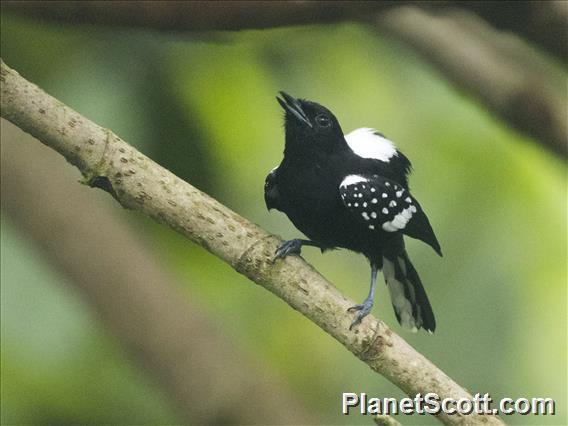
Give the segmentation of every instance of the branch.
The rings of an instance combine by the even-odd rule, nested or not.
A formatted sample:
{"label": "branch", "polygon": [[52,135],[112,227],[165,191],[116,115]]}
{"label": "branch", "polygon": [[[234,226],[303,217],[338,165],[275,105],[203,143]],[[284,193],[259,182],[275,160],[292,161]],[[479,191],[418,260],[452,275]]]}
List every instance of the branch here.
{"label": "branch", "polygon": [[106,203],[76,183],[76,171],[62,167],[63,159],[54,152],[32,142],[32,138],[2,119],[2,155],[1,159],[2,211],[10,216],[11,221],[40,247],[47,259],[67,277],[67,282],[77,289],[102,320],[145,371],[153,375],[177,406],[187,423],[214,425],[222,421],[228,424],[307,424],[313,421],[290,393],[261,367],[262,363],[241,353],[231,338],[223,333],[218,323],[213,322],[192,305],[181,290],[183,286],[168,273],[136,233]]}
{"label": "branch", "polygon": [[568,4],[565,0],[531,1],[508,0],[504,1],[481,1],[470,1],[460,2],[459,6],[473,11],[492,25],[500,30],[514,32],[539,46],[565,63],[568,61]]}
{"label": "branch", "polygon": [[[512,61],[508,49],[526,48],[520,39],[491,28],[481,19],[475,20],[476,14],[485,18],[499,29],[512,30],[543,46],[547,51],[557,54],[562,61],[568,61],[568,2],[559,1],[541,2],[530,1],[512,2],[477,1],[450,2],[446,1],[415,2],[372,1],[215,1],[158,1],[133,2],[129,1],[114,1],[111,8],[105,1],[3,1],[3,8],[17,13],[63,22],[151,28],[170,31],[196,31],[258,29],[292,25],[325,24],[347,21],[365,22],[388,32],[407,43],[440,69],[450,80],[467,91],[513,128],[525,133],[546,148],[564,158],[568,158],[568,125],[564,85],[555,86],[546,80],[547,73],[531,72],[534,67],[526,62],[534,61],[533,54],[525,55],[525,63]],[[505,44],[503,49],[494,48],[494,44]],[[434,10],[439,16],[427,13]],[[417,7],[410,10],[409,4]]]}
{"label": "branch", "polygon": [[373,419],[376,425],[379,426],[402,426],[400,422],[398,422],[395,418],[388,415],[377,414]]}
{"label": "branch", "polygon": [[568,4],[564,1],[463,1],[458,3],[446,0],[420,1],[283,1],[279,0],[265,1],[144,1],[114,1],[111,7],[104,1],[2,1],[3,7],[21,14],[62,22],[96,24],[114,26],[142,27],[165,31],[202,31],[258,29],[307,24],[325,24],[348,21],[366,21],[391,8],[402,5],[414,5],[421,8],[438,10],[457,7],[474,12],[501,30],[512,31],[535,43],[564,62],[568,61],[568,25]]}
{"label": "branch", "polygon": [[[385,377],[409,395],[432,392],[443,398],[472,398],[469,394],[382,322],[371,316],[366,317],[354,332],[348,331],[352,317],[346,310],[355,303],[348,299],[301,258],[292,257],[273,263],[273,255],[281,240],[269,234],[169,172],[136,150],[110,131],[99,126],[80,115],[23,78],[2,62],[0,72],[1,115],[61,154],[84,174],[86,183],[106,190],[124,207],[140,211],[180,233],[225,261],[236,270],[276,295],[328,333],[374,370]],[[438,418],[446,424],[503,424],[498,417],[473,414],[469,416],[440,414]]]}
{"label": "branch", "polygon": [[318,23],[331,23],[349,20],[364,20],[369,13],[396,5],[396,1],[371,2],[367,1],[286,1],[279,0],[270,1],[207,1],[114,1],[111,7],[104,1],[51,1],[47,3],[42,1],[6,1],[2,3],[6,9],[27,15],[63,22],[96,24],[113,26],[142,27],[168,31],[204,31],[257,29]]}
{"label": "branch", "polygon": [[479,100],[509,125],[541,141],[543,146],[566,159],[568,155],[568,104],[563,90],[558,90],[564,84],[553,85],[554,77],[548,68],[539,64],[520,40],[497,32],[473,14],[456,10],[435,15],[413,7],[401,7],[386,12],[377,20],[379,28],[408,44],[441,70],[445,76]]}

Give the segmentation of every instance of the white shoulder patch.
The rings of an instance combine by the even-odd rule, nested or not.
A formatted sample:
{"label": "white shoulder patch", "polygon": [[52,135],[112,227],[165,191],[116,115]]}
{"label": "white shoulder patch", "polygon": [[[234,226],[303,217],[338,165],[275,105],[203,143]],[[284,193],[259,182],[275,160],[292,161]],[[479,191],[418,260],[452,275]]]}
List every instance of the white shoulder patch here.
{"label": "white shoulder patch", "polygon": [[348,175],[348,176],[344,178],[340,185],[340,187],[347,187],[347,186],[362,182],[369,182],[367,181],[369,180],[362,176],[358,175]]}
{"label": "white shoulder patch", "polygon": [[357,155],[363,158],[375,159],[387,162],[395,155],[397,155],[396,147],[391,141],[377,134],[377,130],[370,128],[360,128],[351,132],[345,136],[346,141],[351,150]]}

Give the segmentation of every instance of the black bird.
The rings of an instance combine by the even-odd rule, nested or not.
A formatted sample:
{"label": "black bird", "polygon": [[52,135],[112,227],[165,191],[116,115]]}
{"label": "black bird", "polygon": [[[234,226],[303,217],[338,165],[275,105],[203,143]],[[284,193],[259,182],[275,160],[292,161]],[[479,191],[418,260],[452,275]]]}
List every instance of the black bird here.
{"label": "black bird", "polygon": [[282,258],[290,254],[300,254],[303,245],[314,246],[324,251],[335,248],[345,248],[365,255],[371,264],[371,280],[369,294],[362,304],[354,306],[348,310],[356,313],[350,328],[358,324],[372,309],[378,270],[382,269],[397,319],[402,326],[416,331],[421,328],[433,333],[436,326],[434,315],[421,281],[406,252],[403,235],[418,239],[429,245],[441,256],[441,249],[429,221],[417,200],[409,192],[407,179],[412,164],[391,142],[374,129],[361,128],[344,135],[337,119],[328,109],[314,102],[294,98],[286,93],[279,92],[278,102],[285,111],[285,147],[283,161],[267,175],[264,189],[265,200],[268,210],[274,208],[285,213],[295,226],[310,239],[291,239],[278,248],[275,258]]}

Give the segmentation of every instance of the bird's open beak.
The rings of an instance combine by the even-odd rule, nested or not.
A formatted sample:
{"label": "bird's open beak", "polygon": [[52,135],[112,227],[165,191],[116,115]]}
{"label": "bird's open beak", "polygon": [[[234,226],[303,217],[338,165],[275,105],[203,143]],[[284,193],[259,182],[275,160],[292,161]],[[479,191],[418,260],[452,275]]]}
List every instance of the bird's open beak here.
{"label": "bird's open beak", "polygon": [[305,124],[311,128],[312,125],[307,116],[303,110],[301,104],[298,100],[284,92],[280,90],[279,94],[283,97],[275,97],[281,106],[286,112],[290,112],[292,114],[301,122]]}

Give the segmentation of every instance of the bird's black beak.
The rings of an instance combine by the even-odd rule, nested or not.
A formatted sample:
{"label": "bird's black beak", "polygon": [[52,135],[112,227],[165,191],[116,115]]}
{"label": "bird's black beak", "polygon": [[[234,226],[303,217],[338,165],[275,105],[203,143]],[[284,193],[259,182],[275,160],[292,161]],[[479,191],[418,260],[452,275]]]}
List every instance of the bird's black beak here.
{"label": "bird's black beak", "polygon": [[290,113],[294,115],[299,121],[305,124],[310,127],[313,127],[307,116],[303,110],[300,102],[295,98],[282,91],[278,92],[283,98],[275,97],[281,106],[285,111]]}

